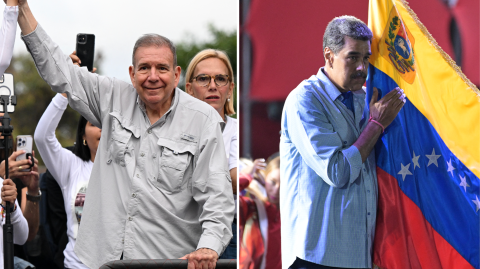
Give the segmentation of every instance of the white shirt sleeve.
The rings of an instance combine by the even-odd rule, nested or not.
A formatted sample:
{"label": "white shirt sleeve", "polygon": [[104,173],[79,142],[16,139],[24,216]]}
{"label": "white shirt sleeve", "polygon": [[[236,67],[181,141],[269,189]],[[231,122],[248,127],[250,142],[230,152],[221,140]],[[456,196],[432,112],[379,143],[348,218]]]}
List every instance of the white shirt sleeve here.
{"label": "white shirt sleeve", "polygon": [[0,27],[0,76],[2,76],[7,68],[10,64],[13,53],[14,44],[17,25],[18,13],[18,6],[6,6],[4,12],[3,21]]}
{"label": "white shirt sleeve", "polygon": [[232,136],[230,143],[229,161],[229,170],[230,170],[237,167],[238,165],[238,143],[237,132],[237,128],[235,128],[234,133]]}
{"label": "white shirt sleeve", "polygon": [[[29,229],[27,221],[23,215],[22,211],[19,205],[17,200],[15,200],[15,205],[16,203],[17,208],[11,215],[11,223],[13,224],[14,234],[13,238],[14,244],[21,245],[23,245],[27,240],[29,232]],[[21,190],[19,193],[21,194]]]}
{"label": "white shirt sleeve", "polygon": [[35,131],[34,138],[39,152],[47,168],[56,180],[62,189],[67,187],[71,164],[77,156],[70,151],[62,147],[55,135],[55,131],[64,112],[68,105],[68,99],[59,94],[57,94],[47,108],[39,121]]}
{"label": "white shirt sleeve", "polygon": [[[14,234],[14,239],[13,237],[14,244],[23,245],[26,241],[28,237],[29,231],[29,229],[27,221],[23,215],[20,207],[18,203],[18,200],[15,200],[16,207],[17,207],[15,211],[11,213],[11,217],[10,219],[13,226]],[[0,177],[0,188],[4,187],[3,186],[3,181],[4,179]],[[1,218],[2,227],[4,223],[5,225],[5,218],[4,220],[2,215]],[[3,254],[3,249],[0,249],[0,250]],[[3,236],[3,231],[0,231],[2,234]],[[3,240],[1,245],[3,246]],[[3,260],[3,255],[2,256],[1,254],[2,258]],[[0,198],[0,202],[1,204],[1,200]],[[18,192],[21,193],[21,191]]]}

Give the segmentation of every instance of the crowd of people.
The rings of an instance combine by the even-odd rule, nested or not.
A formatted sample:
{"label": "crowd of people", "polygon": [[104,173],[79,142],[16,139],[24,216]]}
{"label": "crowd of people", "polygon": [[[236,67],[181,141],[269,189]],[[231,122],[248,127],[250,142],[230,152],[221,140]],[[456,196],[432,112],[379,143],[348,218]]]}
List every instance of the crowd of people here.
{"label": "crowd of people", "polygon": [[281,258],[280,213],[280,199],[279,195],[280,191],[280,158],[278,153],[275,153],[266,160],[262,158],[253,160],[242,158],[240,160],[239,186],[240,190],[239,195],[239,233],[240,237],[239,252],[239,268],[252,269],[257,268],[261,269],[270,268],[282,268]]}
{"label": "crowd of people", "polygon": [[[97,268],[109,261],[126,259],[188,259],[188,268],[214,268],[218,259],[237,259],[236,234],[236,198],[238,152],[237,121],[234,116],[234,74],[228,55],[214,48],[201,51],[191,61],[186,70],[185,92],[176,87],[180,79],[181,67],[177,65],[175,46],[168,38],[155,34],[142,35],[136,42],[129,71],[132,84],[95,74],[80,66],[81,61],[74,52],[67,58],[37,22],[26,0],[7,0],[0,32],[0,77],[9,65],[12,57],[17,21],[20,27],[23,39],[36,64],[39,73],[57,94],[52,100],[39,121],[33,137],[48,172],[39,176],[37,158],[16,161],[16,157],[25,151],[15,151],[8,156],[9,179],[2,180],[2,224],[5,218],[5,201],[12,203],[11,217],[15,232],[14,243],[18,245],[37,240],[40,233],[50,245],[49,257],[39,262],[15,251],[15,266],[26,267],[51,268],[52,264],[59,268]],[[63,148],[54,134],[68,104],[80,113],[75,143],[71,148]],[[3,250],[0,237],[0,268],[3,262]],[[0,164],[0,174],[5,175],[5,162]],[[44,203],[40,211],[40,200]]]}

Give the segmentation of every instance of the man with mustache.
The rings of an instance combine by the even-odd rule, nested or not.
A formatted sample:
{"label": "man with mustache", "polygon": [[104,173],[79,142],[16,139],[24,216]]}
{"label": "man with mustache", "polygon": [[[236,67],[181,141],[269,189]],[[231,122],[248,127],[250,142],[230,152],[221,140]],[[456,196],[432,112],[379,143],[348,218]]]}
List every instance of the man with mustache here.
{"label": "man with mustache", "polygon": [[334,19],[328,24],[323,39],[323,48],[325,64],[317,74],[304,81],[290,93],[284,105],[280,146],[281,168],[280,209],[281,209],[282,263],[284,268],[371,268],[372,250],[375,227],[377,204],[377,184],[374,145],[384,130],[394,119],[404,104],[405,96],[400,88],[392,90],[377,102],[378,92],[376,88],[367,108],[366,103],[364,86],[366,79],[371,47],[372,32],[363,22],[352,16],[342,16]]}

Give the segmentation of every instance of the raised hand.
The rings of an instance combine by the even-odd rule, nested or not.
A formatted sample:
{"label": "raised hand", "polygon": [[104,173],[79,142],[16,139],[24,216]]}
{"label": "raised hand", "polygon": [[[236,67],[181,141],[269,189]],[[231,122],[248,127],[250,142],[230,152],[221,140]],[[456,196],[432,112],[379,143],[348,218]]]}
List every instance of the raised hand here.
{"label": "raised hand", "polygon": [[[34,165],[28,175],[23,176],[19,176],[19,177],[22,182],[27,188],[30,195],[34,195],[34,196],[38,195],[39,187],[39,180],[38,165],[38,161],[35,157],[34,160]],[[32,154],[33,158],[35,156],[35,152],[33,151],[32,150]]]}
{"label": "raised hand", "polygon": [[[73,51],[72,54],[69,55],[74,65],[80,66],[81,62],[80,58],[76,55],[76,51]],[[92,71],[92,73],[95,73],[97,69],[95,66]]]}

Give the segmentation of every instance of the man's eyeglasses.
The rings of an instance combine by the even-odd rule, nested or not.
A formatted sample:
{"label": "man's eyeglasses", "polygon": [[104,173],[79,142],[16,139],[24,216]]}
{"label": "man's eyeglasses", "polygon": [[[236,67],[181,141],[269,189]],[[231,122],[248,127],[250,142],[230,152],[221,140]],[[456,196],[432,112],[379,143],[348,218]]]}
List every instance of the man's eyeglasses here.
{"label": "man's eyeglasses", "polygon": [[204,87],[209,85],[211,81],[212,77],[213,78],[216,85],[220,87],[225,86],[229,83],[228,77],[230,76],[226,75],[218,75],[212,76],[204,74],[201,74],[193,78],[193,80],[196,80],[199,86],[200,86]]}

